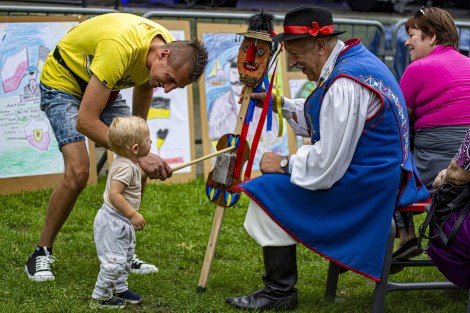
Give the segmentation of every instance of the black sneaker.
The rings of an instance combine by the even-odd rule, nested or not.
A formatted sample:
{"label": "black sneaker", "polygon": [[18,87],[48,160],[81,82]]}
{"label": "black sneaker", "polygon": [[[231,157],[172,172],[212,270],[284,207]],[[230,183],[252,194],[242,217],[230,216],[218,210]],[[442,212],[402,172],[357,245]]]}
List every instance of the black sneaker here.
{"label": "black sneaker", "polygon": [[158,268],[155,265],[149,264],[137,258],[138,257],[134,254],[132,259],[130,272],[132,273],[139,274],[145,274],[154,273],[158,272]]}
{"label": "black sneaker", "polygon": [[51,281],[55,279],[51,269],[51,264],[56,261],[55,257],[50,253],[46,247],[37,250],[32,254],[29,257],[25,266],[25,270],[30,280],[38,282],[47,281]]}
{"label": "black sneaker", "polygon": [[418,247],[417,242],[417,238],[413,238],[413,239],[408,240],[405,244],[392,254],[392,261],[397,260],[406,260],[420,255],[423,251]]}
{"label": "black sneaker", "polygon": [[110,299],[106,300],[99,300],[95,299],[91,302],[90,307],[90,308],[95,309],[103,309],[101,308],[110,309],[120,309],[125,307],[126,306],[126,302],[122,299],[115,297],[111,297]]}
{"label": "black sneaker", "polygon": [[122,299],[132,304],[138,304],[140,303],[142,299],[141,296],[140,296],[129,290],[127,290],[127,291],[119,293],[116,294],[117,297]]}

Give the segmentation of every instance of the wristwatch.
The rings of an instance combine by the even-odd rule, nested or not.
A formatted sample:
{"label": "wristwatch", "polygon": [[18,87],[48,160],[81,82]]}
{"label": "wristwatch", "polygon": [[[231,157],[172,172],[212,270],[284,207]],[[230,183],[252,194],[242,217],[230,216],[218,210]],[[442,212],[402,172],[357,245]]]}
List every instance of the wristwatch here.
{"label": "wristwatch", "polygon": [[281,167],[285,173],[288,173],[289,167],[289,157],[285,157],[281,159],[280,164]]}

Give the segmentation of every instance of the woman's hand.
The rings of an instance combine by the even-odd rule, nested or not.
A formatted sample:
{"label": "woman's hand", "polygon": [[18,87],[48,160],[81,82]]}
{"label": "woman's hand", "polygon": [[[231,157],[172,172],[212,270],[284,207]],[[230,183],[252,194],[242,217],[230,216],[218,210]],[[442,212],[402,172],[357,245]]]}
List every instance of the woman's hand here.
{"label": "woman's hand", "polygon": [[432,185],[433,187],[433,188],[437,189],[443,184],[445,175],[447,170],[448,169],[443,169],[445,170],[441,170],[436,177]]}
{"label": "woman's hand", "polygon": [[443,180],[443,181],[459,185],[465,184],[470,182],[470,171],[468,171],[462,168],[453,160],[452,160],[444,175]]}

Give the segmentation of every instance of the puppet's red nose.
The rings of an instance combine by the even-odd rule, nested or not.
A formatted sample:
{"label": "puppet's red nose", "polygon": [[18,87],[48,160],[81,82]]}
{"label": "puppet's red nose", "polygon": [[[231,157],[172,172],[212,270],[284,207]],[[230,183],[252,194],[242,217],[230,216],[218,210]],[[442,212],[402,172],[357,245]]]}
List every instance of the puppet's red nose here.
{"label": "puppet's red nose", "polygon": [[253,62],[255,61],[256,51],[257,50],[255,45],[253,44],[251,45],[250,45],[247,52],[246,61],[249,62]]}

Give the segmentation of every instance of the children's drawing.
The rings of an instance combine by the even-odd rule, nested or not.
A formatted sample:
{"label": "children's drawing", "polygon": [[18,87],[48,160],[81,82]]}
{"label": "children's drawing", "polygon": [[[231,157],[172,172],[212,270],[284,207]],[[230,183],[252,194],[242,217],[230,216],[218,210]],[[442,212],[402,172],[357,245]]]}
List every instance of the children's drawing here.
{"label": "children's drawing", "polygon": [[40,76],[44,62],[49,52],[54,49],[57,43],[77,22],[21,22],[17,23],[0,23],[0,163],[0,178],[63,173],[63,160],[50,126],[44,112],[40,110]]}
{"label": "children's drawing", "polygon": [[169,130],[170,129],[166,128],[164,129],[158,129],[157,134],[157,148],[158,154],[160,154],[160,150],[163,145],[168,134]]}

